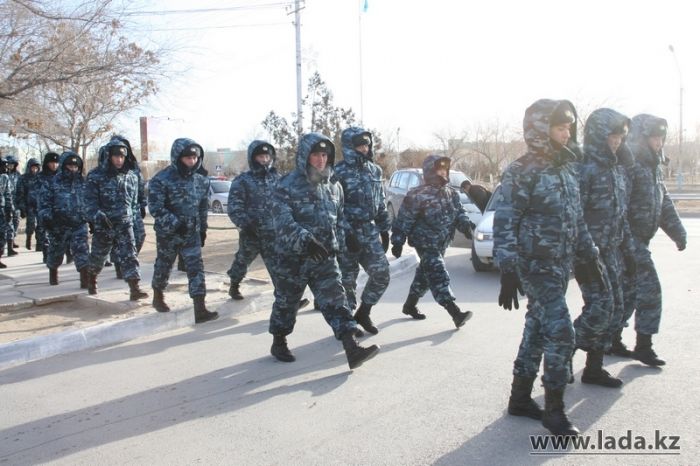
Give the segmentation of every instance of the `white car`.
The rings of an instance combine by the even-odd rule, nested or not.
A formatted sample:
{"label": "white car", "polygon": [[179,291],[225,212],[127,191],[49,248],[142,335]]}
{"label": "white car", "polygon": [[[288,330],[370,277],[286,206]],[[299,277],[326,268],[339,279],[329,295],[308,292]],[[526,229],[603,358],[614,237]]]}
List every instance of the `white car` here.
{"label": "white car", "polygon": [[231,181],[227,180],[211,180],[209,192],[209,207],[212,212],[217,213],[226,213],[227,209],[228,197],[231,184]]}
{"label": "white car", "polygon": [[493,193],[486,207],[480,222],[478,223],[473,235],[474,239],[472,244],[471,255],[472,264],[476,272],[486,272],[494,269],[493,250],[493,223],[495,211],[502,199],[500,184]]}

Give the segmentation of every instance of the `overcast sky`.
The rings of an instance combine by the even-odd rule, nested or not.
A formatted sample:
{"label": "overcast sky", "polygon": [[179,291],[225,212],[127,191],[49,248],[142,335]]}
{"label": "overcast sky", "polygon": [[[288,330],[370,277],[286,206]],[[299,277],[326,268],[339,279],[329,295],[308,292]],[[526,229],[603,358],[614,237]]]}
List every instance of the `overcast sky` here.
{"label": "overcast sky", "polygon": [[[697,87],[700,77],[700,33],[692,1],[603,1],[569,2],[541,1],[367,0],[367,12],[362,12],[364,0],[306,0],[302,15],[303,87],[316,69],[335,94],[336,105],[353,108],[366,127],[380,129],[385,139],[394,141],[400,127],[400,148],[436,145],[434,133],[460,133],[469,128],[498,121],[518,131],[525,108],[538,98],[570,98],[584,115],[601,106],[610,106],[630,116],[645,112],[668,118],[671,131],[677,131],[679,118],[679,72],[668,45],[673,44],[683,80],[685,138],[694,139],[700,118]],[[180,119],[187,136],[201,142],[209,151],[221,147],[242,148],[253,137],[266,137],[259,124],[271,109],[288,118],[296,108],[295,45],[293,18],[284,8],[294,3],[275,0],[163,1],[140,0],[136,8],[151,14],[129,18],[177,49],[177,66],[190,69],[162,87],[160,95],[139,114]],[[134,137],[139,135],[136,118],[123,123],[123,130]],[[158,14],[154,12],[238,7],[221,11]]]}

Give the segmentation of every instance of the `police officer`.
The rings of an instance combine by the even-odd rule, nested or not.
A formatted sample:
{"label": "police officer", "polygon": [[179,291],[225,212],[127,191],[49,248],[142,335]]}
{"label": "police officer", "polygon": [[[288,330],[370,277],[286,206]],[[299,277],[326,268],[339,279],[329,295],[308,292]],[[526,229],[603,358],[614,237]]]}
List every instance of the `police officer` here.
{"label": "police officer", "polygon": [[625,303],[626,313],[617,331],[621,333],[622,329],[635,309],[636,344],[632,356],[645,364],[652,366],[662,366],[666,362],[657,356],[652,345],[652,335],[659,333],[662,308],[661,287],[649,247],[650,242],[660,227],[674,242],[679,251],[685,250],[687,242],[687,234],[662,180],[662,163],[665,159],[663,148],[666,139],[667,125],[666,120],[649,114],[639,114],[632,119],[628,142],[635,159],[634,166],[628,171],[629,195],[628,219],[633,240],[636,266],[634,285],[636,296],[634,303]]}
{"label": "police officer", "polygon": [[[503,202],[497,209],[494,218],[494,247],[495,257],[501,271],[501,289],[498,303],[506,309],[518,308],[518,292],[524,290],[528,298],[528,311],[525,317],[525,327],[513,372],[514,376],[508,410],[513,415],[542,419],[542,424],[555,435],[576,435],[580,432],[570,423],[564,411],[563,394],[568,381],[570,360],[575,346],[575,334],[565,297],[571,266],[576,256],[581,271],[580,276],[587,281],[602,281],[601,267],[598,261],[598,252],[584,223],[575,168],[576,155],[566,144],[576,142],[576,116],[574,106],[568,101],[542,99],[537,101],[526,110],[523,124],[527,153],[509,165],[501,178]],[[544,353],[544,367],[545,409],[543,413],[530,394]]]}
{"label": "police officer", "polygon": [[402,203],[392,229],[392,254],[397,258],[402,255],[403,246],[406,241],[415,248],[420,260],[403,309],[403,313],[419,320],[425,319],[425,315],[419,312],[416,306],[419,299],[430,289],[435,300],[447,310],[457,328],[461,327],[473,316],[471,311],[462,312],[456,304],[454,295],[450,287],[450,279],[444,263],[444,255],[457,229],[471,239],[472,225],[460,201],[458,192],[449,185],[449,173],[451,162],[449,158],[430,154],[423,162],[423,184],[410,190]]}
{"label": "police officer", "polygon": [[330,139],[320,133],[308,133],[301,138],[296,158],[296,169],[281,179],[274,196],[273,207],[273,218],[277,239],[277,249],[275,299],[268,329],[273,336],[271,354],[280,361],[291,362],[296,359],[288,348],[286,336],[293,332],[300,300],[307,285],[311,289],[318,307],[337,338],[342,340],[349,366],[352,370],[375,356],[379,350],[377,344],[367,348],[360,346],[355,338],[356,324],[348,307],[336,257],[344,246],[343,217],[343,192],[339,183],[332,180],[335,148]]}
{"label": "police officer", "polygon": [[79,271],[81,279],[80,288],[86,288],[87,268],[88,263],[87,216],[85,208],[84,190],[85,184],[82,173],[83,167],[83,160],[74,151],[66,151],[60,155],[58,172],[46,188],[42,188],[40,204],[39,217],[49,236],[49,246],[46,263],[49,270],[49,285],[58,285],[58,268],[62,263],[64,254],[69,246],[73,254],[75,267]]}
{"label": "police officer", "polygon": [[170,273],[178,252],[181,252],[186,264],[190,296],[193,300],[195,323],[201,323],[218,318],[218,313],[207,311],[205,304],[206,288],[201,249],[205,243],[208,224],[207,220],[209,179],[197,172],[202,163],[204,150],[193,139],[179,138],[173,142],[171,149],[171,165],[160,171],[152,178],[149,184],[148,203],[151,215],[155,218],[154,227],[156,234],[157,254],[152,282],[152,287],[154,292],[153,305],[158,312],[168,312],[171,308],[165,303],[163,293],[168,284]]}
{"label": "police officer", "polygon": [[376,305],[388,286],[390,279],[389,265],[386,256],[389,244],[390,219],[385,204],[385,196],[382,184],[383,176],[381,168],[373,162],[373,143],[371,133],[359,127],[351,127],[344,130],[341,136],[343,160],[335,165],[335,176],[342,186],[344,195],[344,214],[348,227],[345,234],[348,252],[339,255],[338,260],[349,307],[354,310],[357,306],[356,289],[360,264],[367,273],[368,279],[362,294],[360,306],[354,316],[357,323],[370,333],[377,334],[378,330],[373,324],[370,317],[371,308]]}
{"label": "police officer", "polygon": [[138,197],[138,179],[134,172],[134,167],[128,157],[128,146],[118,139],[113,139],[103,148],[107,155],[99,167],[88,174],[85,196],[87,215],[94,227],[93,241],[91,250],[88,283],[89,294],[97,294],[97,278],[103,267],[106,259],[115,243],[117,247],[117,256],[124,278],[130,289],[130,300],[134,301],[149,296],[139,288],[140,272],[135,243],[133,221],[135,216],[134,211]]}
{"label": "police officer", "polygon": [[[12,201],[12,196],[10,190],[10,182],[6,172],[7,168],[6,162],[4,158],[0,156],[0,206],[2,209],[0,212],[0,237],[2,240],[0,246],[0,256],[1,258],[4,250],[5,234],[8,228],[8,223],[11,222],[13,206]],[[0,261],[0,268],[5,268],[8,266]],[[7,250],[10,251],[11,247]]]}
{"label": "police officer", "polygon": [[31,250],[32,246],[32,237],[36,230],[36,219],[37,205],[36,198],[41,187],[38,174],[42,166],[36,158],[30,158],[27,162],[24,173],[21,175],[16,188],[16,195],[17,207],[22,218],[26,218],[26,227],[25,225],[26,240],[25,245],[26,249]]}
{"label": "police officer", "polygon": [[38,190],[34,195],[36,201],[37,209],[36,247],[36,251],[42,251],[43,263],[46,263],[46,260],[48,251],[49,237],[40,215],[38,214],[41,209],[41,193],[48,189],[53,179],[57,172],[59,164],[59,154],[52,152],[47,152],[43,157],[41,170],[38,175]]}
{"label": "police officer", "polygon": [[624,142],[630,122],[627,117],[609,108],[600,108],[591,113],[586,121],[584,139],[584,159],[579,170],[579,180],[581,203],[585,221],[590,234],[599,251],[610,286],[602,287],[599,282],[581,281],[580,286],[584,301],[582,313],[574,322],[576,333],[576,348],[587,352],[586,364],[581,378],[581,382],[615,388],[622,386],[622,381],[612,376],[602,367],[604,352],[611,347],[612,335],[619,327],[624,311],[622,282],[624,270],[634,265],[633,250],[627,219],[627,208],[625,170],[618,159],[618,154],[629,150]]}
{"label": "police officer", "polygon": [[8,222],[6,228],[6,237],[8,252],[8,256],[16,255],[18,253],[13,249],[18,247],[15,240],[19,226],[20,218],[20,214],[16,199],[16,189],[19,181],[20,175],[18,171],[18,159],[13,155],[8,155],[5,157],[6,167],[6,171],[8,179],[8,187],[10,191],[10,195],[12,199],[11,218]]}

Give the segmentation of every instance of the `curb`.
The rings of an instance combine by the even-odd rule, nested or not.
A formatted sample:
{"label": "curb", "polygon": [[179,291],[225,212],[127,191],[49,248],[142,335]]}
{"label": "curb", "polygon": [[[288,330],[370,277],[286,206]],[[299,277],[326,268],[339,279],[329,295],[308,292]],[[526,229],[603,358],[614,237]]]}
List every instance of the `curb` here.
{"label": "curb", "polygon": [[[117,321],[105,322],[81,329],[70,330],[49,335],[43,335],[0,345],[0,370],[62,354],[91,349],[103,346],[121,343],[140,337],[195,325],[191,306],[185,306],[167,313],[154,312]],[[243,306],[232,306],[231,300],[209,302],[209,308],[219,312],[221,318],[225,318],[251,314],[265,310],[270,310],[274,301],[273,290],[269,290],[251,296]],[[390,261],[390,276],[394,278],[414,269],[418,263],[417,255],[410,250],[400,258]],[[363,270],[358,277],[358,288],[363,287],[368,277]],[[94,300],[93,304],[97,306],[107,305]],[[93,299],[86,296],[80,296],[76,299]]]}

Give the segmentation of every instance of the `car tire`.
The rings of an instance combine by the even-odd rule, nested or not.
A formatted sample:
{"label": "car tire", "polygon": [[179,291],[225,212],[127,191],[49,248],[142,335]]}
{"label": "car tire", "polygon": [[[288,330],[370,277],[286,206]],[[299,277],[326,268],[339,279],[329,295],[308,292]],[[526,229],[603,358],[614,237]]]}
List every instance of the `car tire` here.
{"label": "car tire", "polygon": [[215,213],[223,213],[223,209],[222,204],[218,201],[214,201],[212,204],[212,211]]}
{"label": "car tire", "polygon": [[481,261],[475,251],[472,243],[471,254],[471,259],[473,267],[476,272],[487,272],[493,270],[494,266],[491,264],[485,263]]}

